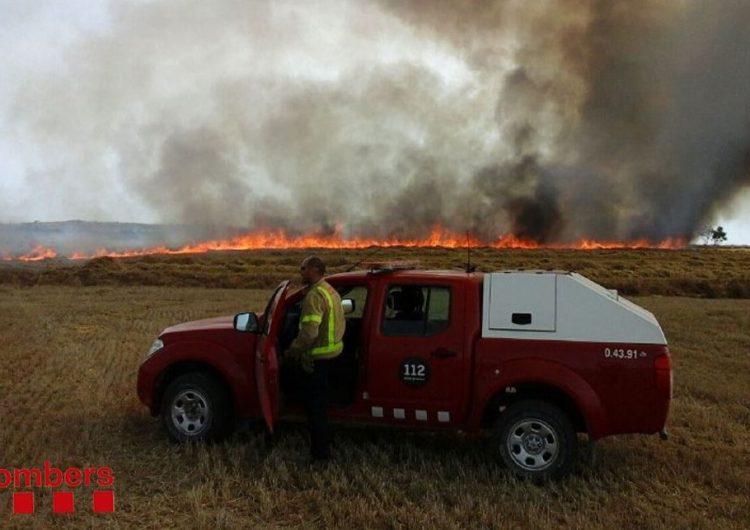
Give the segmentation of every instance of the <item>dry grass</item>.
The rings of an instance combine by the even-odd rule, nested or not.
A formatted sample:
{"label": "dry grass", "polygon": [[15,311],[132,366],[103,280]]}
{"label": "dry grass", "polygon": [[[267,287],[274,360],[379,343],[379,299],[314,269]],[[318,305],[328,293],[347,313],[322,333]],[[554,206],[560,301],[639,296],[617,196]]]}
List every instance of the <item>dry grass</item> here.
{"label": "dry grass", "polygon": [[[579,272],[608,287],[616,289],[627,295],[643,295],[652,294],[706,297],[750,298],[750,248],[695,247],[684,250],[530,250],[508,250],[476,249],[472,252],[473,262],[480,271],[523,268],[528,269],[559,269]],[[52,261],[28,264],[0,262],[0,284],[93,286],[98,285],[149,285],[183,287],[240,288],[271,288],[281,280],[295,275],[299,262],[310,250],[259,250],[174,256],[160,255],[121,259],[102,258],[84,262]],[[355,251],[341,250],[324,250],[316,251],[328,264],[332,272],[338,272],[362,260],[410,259],[419,261],[423,268],[462,268],[466,261],[466,250],[393,248]]]}
{"label": "dry grass", "polygon": [[493,527],[666,528],[750,528],[750,406],[748,394],[750,366],[750,301],[649,297],[636,300],[658,314],[674,351],[676,394],[672,410],[670,442],[661,442],[654,436],[622,436],[601,441],[599,462],[592,468],[581,458],[571,479],[541,488],[513,480],[493,456],[485,439],[465,439],[459,436],[359,428],[338,428],[336,462],[323,472],[305,466],[306,440],[301,426],[285,425],[275,449],[266,451],[262,435],[248,427],[226,443],[209,447],[171,446],[159,425],[139,403],[135,394],[136,369],[152,339],[164,326],[182,321],[262,307],[267,291],[142,287],[85,287],[38,286],[33,288],[0,286],[0,467],[40,466],[45,459],[60,467],[111,465],[116,475],[116,513],[94,516],[87,496],[79,494],[78,514],[52,515],[49,490],[37,494],[37,513],[29,516],[10,515],[10,491],[0,489],[0,528],[183,528],[326,527],[425,528]]}

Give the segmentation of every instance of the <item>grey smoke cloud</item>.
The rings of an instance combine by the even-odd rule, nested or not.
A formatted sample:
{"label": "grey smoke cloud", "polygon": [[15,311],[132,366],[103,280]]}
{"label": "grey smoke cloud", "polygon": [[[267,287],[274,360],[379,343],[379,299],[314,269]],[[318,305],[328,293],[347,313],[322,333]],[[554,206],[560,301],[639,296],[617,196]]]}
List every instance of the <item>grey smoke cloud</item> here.
{"label": "grey smoke cloud", "polygon": [[505,233],[544,242],[578,240],[690,237],[750,180],[750,3],[739,1],[633,1],[356,2],[164,1],[145,3],[112,2],[110,25],[65,49],[65,68],[25,78],[13,99],[7,127],[24,143],[36,149],[34,185],[56,189],[60,200],[91,216],[104,216],[120,196],[147,208],[162,222],[286,229],[289,233],[330,232],[340,225],[348,237],[422,237],[437,224],[490,241]]}
{"label": "grey smoke cloud", "polygon": [[[421,9],[426,3],[387,3],[424,32],[452,43],[480,71],[508,45],[498,36],[512,34],[515,68],[504,75],[497,106],[498,125],[506,141],[515,148],[513,155],[476,174],[475,183],[486,190],[489,181],[493,187],[490,210],[505,209],[510,215],[512,231],[543,241],[589,237],[615,239],[690,237],[750,180],[750,55],[745,51],[750,43],[750,3],[733,0],[691,2],[644,0],[625,2],[582,0],[578,1],[522,2],[499,1],[477,4],[444,2],[432,9]],[[508,178],[529,187],[519,198],[509,201]],[[527,206],[520,212],[513,206],[520,202]],[[529,171],[529,161],[533,159],[535,170]]]}

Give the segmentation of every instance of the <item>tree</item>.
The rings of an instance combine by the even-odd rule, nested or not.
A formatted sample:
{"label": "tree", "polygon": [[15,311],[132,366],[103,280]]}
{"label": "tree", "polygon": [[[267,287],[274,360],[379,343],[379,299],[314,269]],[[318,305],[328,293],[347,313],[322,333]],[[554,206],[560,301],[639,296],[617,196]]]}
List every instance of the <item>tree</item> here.
{"label": "tree", "polygon": [[717,245],[726,241],[727,239],[727,234],[722,226],[719,226],[715,229],[711,229],[711,239],[714,245]]}
{"label": "tree", "polygon": [[711,226],[708,226],[703,229],[697,234],[701,240],[703,245],[707,245],[712,242],[715,245],[721,244],[727,240],[727,234],[722,226],[718,226],[715,228]]}

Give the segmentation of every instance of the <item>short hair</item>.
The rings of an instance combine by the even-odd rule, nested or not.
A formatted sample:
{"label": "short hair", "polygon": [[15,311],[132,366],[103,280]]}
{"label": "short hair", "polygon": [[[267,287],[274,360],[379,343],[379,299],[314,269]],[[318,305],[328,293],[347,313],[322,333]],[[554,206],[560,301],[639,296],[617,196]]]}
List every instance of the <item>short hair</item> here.
{"label": "short hair", "polygon": [[326,272],[326,267],[323,261],[319,258],[315,256],[307,257],[304,262],[307,267],[311,267],[315,269],[323,276]]}

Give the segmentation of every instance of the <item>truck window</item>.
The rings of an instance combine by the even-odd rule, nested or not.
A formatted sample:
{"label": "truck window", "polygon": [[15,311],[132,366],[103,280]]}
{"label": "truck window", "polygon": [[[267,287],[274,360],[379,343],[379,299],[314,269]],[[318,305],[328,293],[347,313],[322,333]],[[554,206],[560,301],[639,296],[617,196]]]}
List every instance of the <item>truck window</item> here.
{"label": "truck window", "polygon": [[284,282],[278,286],[270,298],[267,304],[263,314],[263,319],[262,323],[263,327],[263,334],[267,335],[271,325],[272,316],[275,309],[278,298],[280,294],[287,286],[289,282]]}
{"label": "truck window", "polygon": [[450,288],[438,286],[402,285],[390,285],[388,291],[383,315],[381,330],[384,336],[427,336],[434,335],[448,329],[450,322]]}

